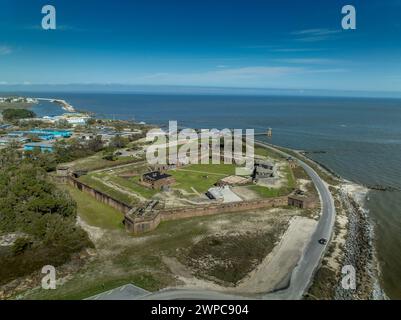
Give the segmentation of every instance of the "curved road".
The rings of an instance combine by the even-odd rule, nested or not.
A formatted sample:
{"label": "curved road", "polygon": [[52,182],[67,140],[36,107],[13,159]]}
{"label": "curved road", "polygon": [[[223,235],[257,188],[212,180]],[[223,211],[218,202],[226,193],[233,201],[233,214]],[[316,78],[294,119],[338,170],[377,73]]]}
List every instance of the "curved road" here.
{"label": "curved road", "polygon": [[[322,238],[330,239],[332,234],[335,220],[335,207],[333,198],[329,190],[328,186],[310,166],[301,160],[297,159],[299,164],[311,178],[317,189],[320,197],[322,212],[320,219],[310,241],[306,247],[301,258],[292,272],[289,286],[285,289],[257,296],[256,298],[274,300],[272,299],[292,300],[301,299],[309,287],[327,248],[327,244],[323,245],[319,244],[318,240]],[[139,298],[142,299],[176,300],[183,299],[217,300],[238,299],[249,299],[249,297],[205,290],[185,289],[167,289],[152,293]],[[271,146],[260,142],[255,142],[255,144],[271,149],[281,154],[286,157],[290,157],[290,155]]]}

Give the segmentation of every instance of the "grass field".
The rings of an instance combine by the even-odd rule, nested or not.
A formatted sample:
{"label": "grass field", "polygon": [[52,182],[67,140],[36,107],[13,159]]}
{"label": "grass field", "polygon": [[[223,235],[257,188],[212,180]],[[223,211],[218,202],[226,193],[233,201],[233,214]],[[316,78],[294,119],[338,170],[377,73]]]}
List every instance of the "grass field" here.
{"label": "grass field", "polygon": [[127,204],[130,205],[134,204],[138,202],[138,199],[126,193],[120,191],[114,188],[110,187],[98,180],[94,179],[93,175],[89,174],[90,175],[85,175],[80,177],[79,180],[84,183],[99,191],[103,192],[111,197]]}
{"label": "grass field", "polygon": [[98,201],[87,193],[82,192],[77,189],[70,186],[65,187],[73,198],[77,203],[77,207],[78,215],[88,224],[93,226],[102,228],[107,229],[122,229],[123,227],[122,220],[123,222],[123,214],[115,209]]}
{"label": "grass field", "polygon": [[223,178],[227,176],[235,174],[235,170],[236,166],[232,164],[198,164],[184,167],[180,169],[170,170],[168,173],[172,175],[176,179],[176,183],[173,188],[183,189],[189,193],[193,193],[192,187],[200,193],[204,193],[218,181]]}
{"label": "grass field", "polygon": [[[225,279],[223,270],[202,269],[202,275],[212,274],[216,276],[222,276],[224,280],[233,281],[244,274],[267,254],[276,239],[271,237],[277,235],[277,229],[271,227],[278,221],[287,221],[286,215],[279,212],[267,215],[263,212],[253,213],[234,213],[203,217],[188,218],[177,221],[162,222],[157,229],[139,237],[130,236],[123,232],[116,230],[109,230],[96,244],[98,255],[94,256],[83,269],[73,275],[70,280],[59,286],[54,290],[47,290],[37,289],[30,292],[24,299],[82,299],[127,283],[131,283],[151,291],[176,284],[176,280],[170,270],[162,261],[162,257],[175,257],[181,261],[187,261],[186,257],[193,259],[197,257],[196,252],[200,250],[213,252],[213,256],[217,259],[233,261],[226,273],[232,274],[236,273],[237,278],[233,279]],[[207,236],[209,240],[214,238],[216,234],[227,234],[228,239],[232,240],[228,234],[232,235],[242,223],[245,239],[237,236],[235,241],[227,246],[220,247],[207,240],[203,241],[201,246],[193,247],[196,239]],[[260,240],[260,245],[253,246],[251,259],[247,252],[252,243]],[[259,230],[267,232],[260,235]],[[244,222],[244,214],[246,214],[246,222]],[[251,235],[258,235],[257,239]]]}
{"label": "grass field", "polygon": [[149,199],[157,193],[159,191],[141,186],[138,182],[139,178],[137,177],[127,179],[116,176],[113,176],[109,175],[109,179],[115,183],[119,185],[129,189],[145,198]]}
{"label": "grass field", "polygon": [[291,168],[287,165],[286,165],[284,169],[286,177],[286,185],[279,188],[271,188],[263,186],[257,185],[250,185],[248,188],[254,191],[260,196],[266,198],[268,198],[288,195],[296,186],[296,181],[293,173]]}
{"label": "grass field", "polygon": [[264,148],[259,146],[255,146],[254,149],[254,154],[257,155],[267,157],[274,159],[280,159],[281,157],[277,153],[270,149]]}
{"label": "grass field", "polygon": [[66,164],[70,166],[75,170],[84,170],[91,171],[104,168],[116,166],[124,164],[133,163],[137,161],[132,157],[119,157],[113,161],[103,159],[104,153],[100,152],[85,158],[79,159]]}

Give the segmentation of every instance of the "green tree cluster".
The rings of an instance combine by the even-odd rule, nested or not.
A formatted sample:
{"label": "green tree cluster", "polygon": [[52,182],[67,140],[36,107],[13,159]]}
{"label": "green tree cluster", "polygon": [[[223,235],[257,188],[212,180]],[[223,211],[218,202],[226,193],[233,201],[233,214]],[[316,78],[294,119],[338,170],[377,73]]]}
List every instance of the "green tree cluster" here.
{"label": "green tree cluster", "polygon": [[3,119],[6,121],[11,121],[28,118],[32,118],[36,117],[36,115],[33,111],[25,109],[6,109],[2,111]]}
{"label": "green tree cluster", "polygon": [[71,255],[91,245],[86,232],[76,225],[77,207],[75,202],[68,193],[57,188],[48,178],[44,169],[36,158],[24,157],[14,150],[4,148],[0,153],[0,234],[16,233],[25,235],[14,243],[14,247],[8,252],[0,254],[0,285],[17,277],[25,275],[39,269],[46,264],[50,264],[56,266],[69,260]]}

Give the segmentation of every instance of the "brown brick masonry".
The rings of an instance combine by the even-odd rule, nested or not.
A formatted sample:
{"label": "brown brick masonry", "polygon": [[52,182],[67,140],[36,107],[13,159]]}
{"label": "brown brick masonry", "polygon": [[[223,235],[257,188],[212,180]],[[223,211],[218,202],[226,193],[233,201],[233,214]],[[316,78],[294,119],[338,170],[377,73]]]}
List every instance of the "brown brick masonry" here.
{"label": "brown brick masonry", "polygon": [[142,217],[133,215],[133,210],[125,215],[124,223],[127,231],[137,234],[153,230],[158,226],[161,221],[177,220],[191,217],[204,216],[225,213],[230,213],[253,210],[258,209],[280,207],[288,205],[288,196],[280,197],[231,203],[206,205],[194,207],[176,208],[167,209],[158,211],[153,215]]}
{"label": "brown brick masonry", "polygon": [[139,234],[156,229],[161,221],[177,220],[191,217],[204,216],[225,213],[232,213],[260,209],[288,206],[288,196],[265,199],[261,199],[221,204],[204,205],[195,207],[173,208],[154,211],[153,213],[142,217],[134,214],[135,208],[123,202],[113,198],[100,191],[93,188],[71,176],[68,176],[67,180],[69,184],[81,191],[89,194],[99,201],[108,205],[116,209],[124,214],[124,223],[127,231],[135,234]]}
{"label": "brown brick masonry", "polygon": [[67,180],[69,184],[81,191],[82,191],[89,194],[95,198],[99,201],[108,205],[125,214],[129,212],[133,207],[119,200],[113,198],[100,191],[93,188],[84,183],[83,183],[72,176],[68,176]]}

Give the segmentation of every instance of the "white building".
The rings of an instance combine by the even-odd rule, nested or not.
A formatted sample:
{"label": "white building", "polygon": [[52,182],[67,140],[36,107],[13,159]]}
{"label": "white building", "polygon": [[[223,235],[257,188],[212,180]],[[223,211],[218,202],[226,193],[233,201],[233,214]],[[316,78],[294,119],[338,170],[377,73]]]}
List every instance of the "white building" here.
{"label": "white building", "polygon": [[231,190],[229,186],[225,186],[221,187],[213,187],[209,189],[208,190],[206,194],[209,198],[221,201],[224,203],[237,202],[242,201],[242,199],[236,194]]}

